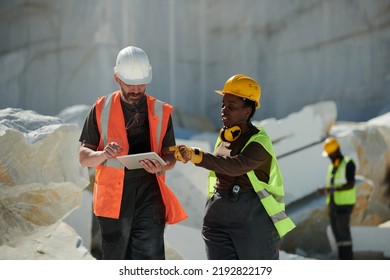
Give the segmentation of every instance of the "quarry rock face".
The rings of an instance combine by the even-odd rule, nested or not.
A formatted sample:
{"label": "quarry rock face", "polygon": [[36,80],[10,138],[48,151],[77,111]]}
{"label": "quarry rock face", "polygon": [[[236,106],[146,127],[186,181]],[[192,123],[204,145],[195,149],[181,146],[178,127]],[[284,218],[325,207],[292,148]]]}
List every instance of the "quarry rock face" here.
{"label": "quarry rock face", "polygon": [[[373,229],[380,226],[390,220],[390,130],[390,114],[388,113],[363,123],[343,122],[337,122],[329,129],[329,134],[335,136],[339,140],[342,153],[353,159],[356,165],[356,179],[357,201],[351,217],[351,228],[365,226]],[[298,225],[294,231],[284,239],[284,249],[298,254],[314,256],[320,258],[329,258],[332,252],[326,233],[326,229],[329,224],[326,205],[324,197],[319,197],[314,192],[297,203],[292,203],[288,209],[292,214],[293,219]],[[324,177],[323,183],[325,184],[326,170],[323,171]]]}
{"label": "quarry rock face", "polygon": [[[29,108],[47,115],[53,115],[61,110],[74,104],[90,104],[99,96],[111,93],[115,82],[112,77],[116,56],[121,49],[129,44],[135,44],[146,51],[153,67],[153,82],[147,87],[150,94],[190,113],[220,123],[218,109],[221,97],[213,91],[222,88],[226,80],[236,71],[243,71],[257,80],[262,88],[260,115],[264,118],[275,117],[279,119],[289,113],[298,111],[303,106],[325,100],[335,100],[342,120],[364,121],[390,110],[389,79],[389,58],[388,1],[293,1],[253,0],[239,1],[233,0],[215,1],[211,0],[195,1],[183,0],[157,1],[123,1],[107,0],[83,1],[0,1],[2,16],[0,64],[4,70],[0,76],[1,100],[0,106]],[[154,20],[144,20],[145,12]],[[161,11],[170,16],[161,17]]]}
{"label": "quarry rock face", "polygon": [[359,225],[376,226],[389,220],[390,218],[390,122],[390,114],[382,115],[382,120],[387,119],[387,123],[383,123],[379,122],[374,119],[365,123],[352,123],[335,125],[331,131],[335,136],[340,138],[344,142],[347,151],[354,151],[355,162],[357,166],[356,174],[358,184],[357,189],[357,203],[353,212],[351,223],[354,225]]}
{"label": "quarry rock face", "polygon": [[60,119],[53,117],[40,115],[32,111],[24,111],[20,109],[7,108],[0,111],[0,214],[0,259],[7,259],[5,248],[10,247],[16,250],[21,245],[51,234],[53,232],[63,227],[58,227],[66,216],[80,205],[82,197],[82,190],[89,184],[87,175],[78,162],[78,139],[80,131],[76,125],[70,124],[63,124]]}

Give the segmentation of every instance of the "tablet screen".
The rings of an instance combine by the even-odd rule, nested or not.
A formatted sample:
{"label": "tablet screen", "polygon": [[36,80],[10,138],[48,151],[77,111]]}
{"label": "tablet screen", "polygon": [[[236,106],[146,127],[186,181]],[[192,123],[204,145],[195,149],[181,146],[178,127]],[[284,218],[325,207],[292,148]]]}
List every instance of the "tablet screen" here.
{"label": "tablet screen", "polygon": [[119,161],[128,169],[136,169],[143,168],[139,161],[147,159],[150,160],[156,160],[162,165],[166,165],[166,163],[157,153],[153,152],[149,152],[145,153],[142,153],[129,155],[121,156],[115,158]]}

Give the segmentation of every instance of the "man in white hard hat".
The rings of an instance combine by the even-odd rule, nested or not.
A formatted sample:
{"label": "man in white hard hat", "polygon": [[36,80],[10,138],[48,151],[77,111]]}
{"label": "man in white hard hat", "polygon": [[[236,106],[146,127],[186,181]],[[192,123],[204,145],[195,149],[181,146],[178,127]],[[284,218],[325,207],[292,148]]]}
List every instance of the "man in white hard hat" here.
{"label": "man in white hard hat", "polygon": [[[141,49],[130,45],[119,52],[114,70],[114,78],[119,86],[119,90],[97,99],[86,119],[80,138],[81,145],[79,156],[82,167],[96,167],[93,204],[94,212],[98,219],[102,238],[102,259],[165,259],[164,244],[164,229],[166,223],[173,224],[184,220],[187,216],[177,199],[165,183],[165,171],[172,169],[176,163],[172,154],[164,154],[162,151],[175,144],[175,139],[171,116],[173,106],[158,100],[145,92],[147,85],[152,81],[152,69],[147,54]],[[163,158],[167,164],[162,166],[158,161],[145,159],[140,162],[143,168],[128,170],[115,158],[124,155],[137,154],[146,152],[155,152]]]}

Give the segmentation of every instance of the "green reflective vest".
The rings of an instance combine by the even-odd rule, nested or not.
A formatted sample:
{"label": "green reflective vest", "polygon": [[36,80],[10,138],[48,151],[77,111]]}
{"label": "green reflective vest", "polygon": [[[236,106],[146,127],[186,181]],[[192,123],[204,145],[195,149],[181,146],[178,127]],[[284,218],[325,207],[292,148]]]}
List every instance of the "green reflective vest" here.
{"label": "green reflective vest", "polygon": [[[337,189],[344,185],[347,181],[346,176],[346,166],[352,159],[345,156],[340,163],[334,176],[334,181],[332,186],[331,182],[332,176],[333,164],[329,164],[328,168],[327,183],[326,188],[333,186]],[[333,193],[334,199],[334,203],[337,205],[354,205],[356,202],[356,189],[354,186],[352,189],[340,191],[336,191]],[[327,194],[326,204],[330,204],[330,194]]]}
{"label": "green reflective vest", "polygon": [[[291,219],[287,216],[285,212],[283,179],[276,159],[271,140],[263,128],[257,134],[253,135],[245,145],[241,151],[243,151],[249,143],[256,142],[263,146],[272,157],[272,161],[270,171],[270,178],[268,183],[261,182],[256,176],[254,171],[252,170],[247,173],[249,179],[263,206],[270,217],[281,238],[290,231],[295,228],[295,225]],[[210,198],[215,192],[216,175],[214,171],[210,171],[208,179],[208,197]],[[221,142],[219,137],[214,148],[216,149]]]}

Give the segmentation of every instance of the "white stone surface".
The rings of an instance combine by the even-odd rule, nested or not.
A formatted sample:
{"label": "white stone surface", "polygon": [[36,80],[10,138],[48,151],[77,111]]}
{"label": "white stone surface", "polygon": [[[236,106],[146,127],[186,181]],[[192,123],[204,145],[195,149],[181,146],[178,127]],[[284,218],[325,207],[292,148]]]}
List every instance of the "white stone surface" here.
{"label": "white stone surface", "polygon": [[314,192],[319,188],[324,186],[326,182],[326,173],[329,162],[329,159],[321,157],[322,149],[322,144],[317,144],[278,159],[278,161],[283,177],[285,189],[285,203],[288,204]]}
{"label": "white stone surface", "polygon": [[337,111],[335,101],[327,101],[305,106],[300,111],[295,112],[280,120],[273,119],[269,119],[261,121],[254,121],[253,124],[263,126],[273,141],[275,152],[279,157],[295,151],[323,141],[332,126],[335,122],[337,117]]}
{"label": "white stone surface", "polygon": [[92,240],[92,226],[93,220],[92,211],[93,195],[91,191],[85,188],[82,193],[82,200],[80,206],[72,211],[63,221],[71,226],[75,229],[77,229],[77,233],[81,238],[83,245],[86,249],[91,250]]}
{"label": "white stone surface", "polygon": [[[0,156],[0,205],[1,210],[0,223],[0,246],[9,246],[15,248],[24,243],[32,237],[37,238],[41,235],[49,234],[64,218],[81,204],[82,198],[82,191],[88,184],[88,175],[78,162],[78,139],[80,132],[79,128],[73,124],[62,124],[58,118],[40,115],[32,111],[8,108],[0,111],[0,137],[1,141]],[[1,258],[6,258],[4,250],[0,250]]]}
{"label": "white stone surface", "polygon": [[49,233],[39,235],[32,237],[26,242],[19,243],[16,247],[6,246],[0,246],[1,253],[0,254],[0,259],[17,260],[91,260],[95,259],[83,245],[83,242],[79,235],[75,232],[73,228],[62,222],[51,229]]}
{"label": "white stone surface", "polygon": [[70,123],[77,124],[80,129],[82,129],[86,118],[87,117],[92,105],[92,102],[91,105],[83,105],[83,104],[71,106],[64,109],[59,113],[55,116],[58,117],[64,123]]}
{"label": "white stone surface", "polygon": [[299,1],[249,0],[244,1],[228,0],[174,0],[166,1],[144,0],[121,1],[111,0],[77,1],[18,0],[20,1],[0,1],[2,16],[0,66],[3,71],[0,77],[0,108],[13,107],[34,110],[42,114],[55,115],[63,109],[76,104],[90,104],[99,96],[107,94],[117,88],[112,76],[116,57],[119,50],[130,44],[135,44],[147,50],[154,71],[153,80],[148,89],[151,94],[191,113],[206,117],[218,125],[220,117],[215,108],[219,107],[221,97],[213,92],[222,87],[227,78],[236,73],[245,73],[258,79],[262,87],[262,106],[257,115],[262,119],[274,117],[280,119],[306,105],[326,100],[335,100],[341,120],[364,121],[390,110],[389,79],[390,36],[386,24],[388,20],[387,1],[354,0],[353,5],[348,1]]}

